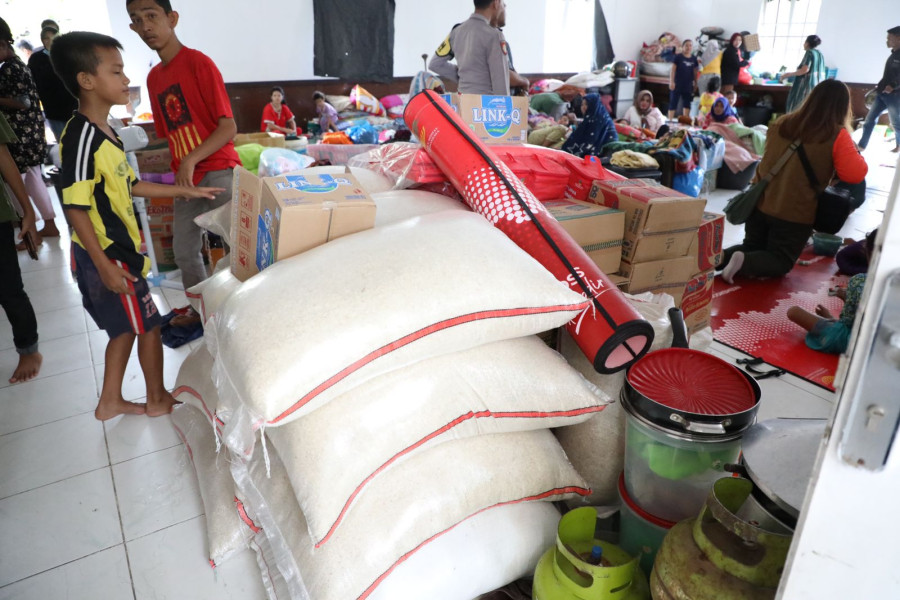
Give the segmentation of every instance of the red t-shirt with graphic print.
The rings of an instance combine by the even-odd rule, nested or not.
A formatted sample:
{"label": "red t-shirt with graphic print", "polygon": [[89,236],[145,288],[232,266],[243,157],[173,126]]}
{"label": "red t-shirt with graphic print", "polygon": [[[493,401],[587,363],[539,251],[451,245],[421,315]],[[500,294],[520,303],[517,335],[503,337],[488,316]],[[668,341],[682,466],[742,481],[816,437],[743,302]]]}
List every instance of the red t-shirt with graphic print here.
{"label": "red t-shirt with graphic print", "polygon": [[[173,159],[171,165],[172,171],[176,173],[183,158],[210,136],[217,127],[219,118],[232,118],[233,114],[221,74],[213,61],[201,52],[183,46],[176,56],[167,64],[159,64],[153,67],[148,75],[147,84],[157,136],[167,138]],[[205,173],[236,167],[240,162],[233,143],[230,139],[226,144],[196,165],[193,179],[195,185],[199,183]]]}

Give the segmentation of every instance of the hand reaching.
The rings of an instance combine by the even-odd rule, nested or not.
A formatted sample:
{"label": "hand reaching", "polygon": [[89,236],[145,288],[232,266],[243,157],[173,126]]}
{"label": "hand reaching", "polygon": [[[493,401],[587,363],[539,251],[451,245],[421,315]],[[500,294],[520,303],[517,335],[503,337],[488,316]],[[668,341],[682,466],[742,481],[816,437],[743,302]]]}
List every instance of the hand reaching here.
{"label": "hand reaching", "polygon": [[835,318],[831,312],[821,304],[816,306],[815,312],[817,316],[830,320],[834,320]]}
{"label": "hand reaching", "polygon": [[198,198],[215,199],[216,195],[225,191],[225,188],[207,187],[187,187],[181,186],[178,190],[177,196],[191,199]]}

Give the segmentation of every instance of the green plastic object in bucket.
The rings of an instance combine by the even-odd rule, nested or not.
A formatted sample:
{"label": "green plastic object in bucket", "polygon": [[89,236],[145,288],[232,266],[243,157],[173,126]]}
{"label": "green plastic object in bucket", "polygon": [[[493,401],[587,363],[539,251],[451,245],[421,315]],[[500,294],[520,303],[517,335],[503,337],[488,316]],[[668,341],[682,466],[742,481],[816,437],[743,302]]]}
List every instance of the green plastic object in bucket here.
{"label": "green plastic object in bucket", "polygon": [[[597,516],[596,510],[591,507],[582,507],[569,512],[561,518],[558,528],[557,544],[543,555],[535,570],[532,594],[534,600],[650,600],[650,593],[646,577],[638,566],[638,558],[633,557],[617,546],[594,538]],[[603,550],[604,565],[592,565],[582,558],[589,556],[594,545],[599,545]]]}
{"label": "green plastic object in bucket", "polygon": [[813,252],[818,255],[829,256],[834,256],[840,248],[844,240],[840,236],[819,232],[815,232],[812,237],[813,241]]}

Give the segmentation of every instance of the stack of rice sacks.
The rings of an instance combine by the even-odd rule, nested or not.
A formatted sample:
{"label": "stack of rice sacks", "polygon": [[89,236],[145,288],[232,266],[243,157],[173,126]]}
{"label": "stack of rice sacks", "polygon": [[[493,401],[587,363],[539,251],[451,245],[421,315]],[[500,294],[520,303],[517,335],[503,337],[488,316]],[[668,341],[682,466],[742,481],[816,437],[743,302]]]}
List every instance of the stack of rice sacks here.
{"label": "stack of rice sacks", "polygon": [[564,285],[483,218],[450,198],[419,191],[391,191],[370,182],[368,188],[377,204],[376,228],[347,236],[278,263],[241,284],[225,268],[190,291],[205,322],[206,342],[184,361],[173,393],[183,404],[175,409],[172,419],[194,462],[206,511],[211,563],[218,564],[238,549],[254,548],[270,598],[310,598],[314,600],[437,598],[468,600],[531,573],[541,554],[554,543],[559,514],[550,501],[587,497],[591,492],[549,429],[583,423],[603,410],[610,398],[534,335],[561,326],[589,307],[587,300]]}

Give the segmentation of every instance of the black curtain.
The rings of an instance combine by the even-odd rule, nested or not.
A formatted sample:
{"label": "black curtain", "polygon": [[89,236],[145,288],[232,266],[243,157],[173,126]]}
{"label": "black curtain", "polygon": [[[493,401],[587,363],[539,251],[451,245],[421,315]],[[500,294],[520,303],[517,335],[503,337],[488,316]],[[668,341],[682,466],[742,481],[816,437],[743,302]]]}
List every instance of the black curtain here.
{"label": "black curtain", "polygon": [[336,77],[350,80],[375,81],[389,81],[393,76],[393,53],[395,0],[314,0],[314,75]]}
{"label": "black curtain", "polygon": [[613,61],[615,57],[612,46],[606,20],[603,11],[600,0],[595,0],[594,35],[594,49],[593,70],[599,69]]}

